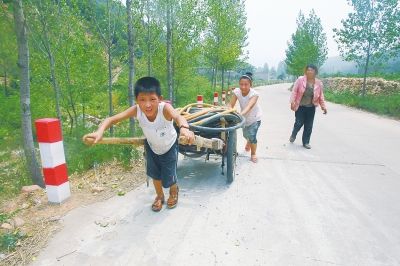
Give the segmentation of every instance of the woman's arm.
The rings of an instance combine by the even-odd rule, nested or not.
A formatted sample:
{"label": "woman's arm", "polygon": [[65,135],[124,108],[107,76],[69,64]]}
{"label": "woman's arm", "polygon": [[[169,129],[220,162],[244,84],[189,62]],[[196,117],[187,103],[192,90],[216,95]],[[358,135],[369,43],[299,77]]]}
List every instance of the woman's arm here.
{"label": "woman's arm", "polygon": [[323,109],[324,114],[327,114],[327,110],[323,91],[323,86],[321,83],[321,93],[319,99],[319,103],[321,107],[322,111]]}
{"label": "woman's arm", "polygon": [[259,97],[260,96],[254,96],[251,98],[250,99],[248,104],[241,112],[242,115],[246,115],[249,111],[250,112],[257,102]]}
{"label": "woman's arm", "polygon": [[297,79],[293,86],[293,87],[290,100],[291,108],[291,110],[295,111],[295,101],[297,97],[298,93],[299,81],[300,83],[299,79]]}

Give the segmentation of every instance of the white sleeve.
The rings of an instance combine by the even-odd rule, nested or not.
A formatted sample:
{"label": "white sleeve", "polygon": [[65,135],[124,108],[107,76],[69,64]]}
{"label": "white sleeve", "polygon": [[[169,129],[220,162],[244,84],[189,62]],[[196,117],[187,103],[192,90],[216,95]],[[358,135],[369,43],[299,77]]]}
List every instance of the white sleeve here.
{"label": "white sleeve", "polygon": [[256,97],[254,96],[259,96],[259,94],[256,90],[252,89],[251,89],[250,93],[249,97],[250,96],[249,98]]}
{"label": "white sleeve", "polygon": [[236,97],[239,97],[241,93],[240,88],[236,88],[233,90],[233,94],[234,93]]}

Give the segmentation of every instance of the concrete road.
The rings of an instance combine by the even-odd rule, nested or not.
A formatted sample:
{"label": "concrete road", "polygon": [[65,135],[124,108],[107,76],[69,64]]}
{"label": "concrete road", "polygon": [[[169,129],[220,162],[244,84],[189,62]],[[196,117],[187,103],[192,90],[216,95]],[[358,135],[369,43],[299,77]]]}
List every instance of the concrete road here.
{"label": "concrete road", "polygon": [[[259,135],[259,164],[253,164],[243,150],[244,142],[240,137],[236,180],[230,186],[226,185],[225,177],[220,174],[219,162],[188,159],[180,159],[179,172],[181,192],[179,206],[175,209],[154,213],[149,209],[154,196],[154,189],[143,186],[123,197],[116,197],[107,201],[75,209],[63,219],[64,229],[55,235],[46,249],[42,251],[34,265],[247,265],[400,265],[400,122],[334,104],[329,104],[327,117],[318,109],[311,141],[312,151],[301,147],[300,136],[294,145],[287,142],[294,120],[294,114],[289,110],[288,103],[289,96],[288,83],[258,88],[264,115]],[[104,227],[95,224],[100,221],[108,225]]]}

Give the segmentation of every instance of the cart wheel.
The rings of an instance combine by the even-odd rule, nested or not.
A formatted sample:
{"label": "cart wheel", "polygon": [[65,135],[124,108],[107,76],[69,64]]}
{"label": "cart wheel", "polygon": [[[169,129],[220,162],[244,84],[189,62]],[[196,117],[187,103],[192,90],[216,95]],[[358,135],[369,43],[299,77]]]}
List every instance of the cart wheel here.
{"label": "cart wheel", "polygon": [[227,163],[227,172],[226,170],[227,176],[227,182],[229,183],[233,182],[235,175],[236,160],[237,154],[236,143],[237,133],[236,135],[236,130],[228,132],[227,147],[226,153]]}

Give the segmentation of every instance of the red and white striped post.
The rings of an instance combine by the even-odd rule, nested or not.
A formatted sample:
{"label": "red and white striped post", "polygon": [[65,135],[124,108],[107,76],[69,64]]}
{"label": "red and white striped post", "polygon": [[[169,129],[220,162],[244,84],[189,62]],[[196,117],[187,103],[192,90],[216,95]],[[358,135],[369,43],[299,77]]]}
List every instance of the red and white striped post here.
{"label": "red and white striped post", "polygon": [[213,101],[214,106],[217,106],[219,101],[218,98],[218,92],[214,92],[214,96]]}
{"label": "red and white striped post", "polygon": [[222,105],[225,105],[226,103],[226,92],[224,89],[222,92]]}
{"label": "red and white striped post", "polygon": [[201,95],[197,95],[197,106],[198,108],[202,108],[203,106],[204,101],[203,100],[203,96]]}
{"label": "red and white striped post", "polygon": [[67,170],[64,152],[63,141],[59,119],[49,118],[35,120],[35,124],[37,132],[37,138],[39,143],[40,153],[47,194],[49,203],[61,203],[71,196]]}

